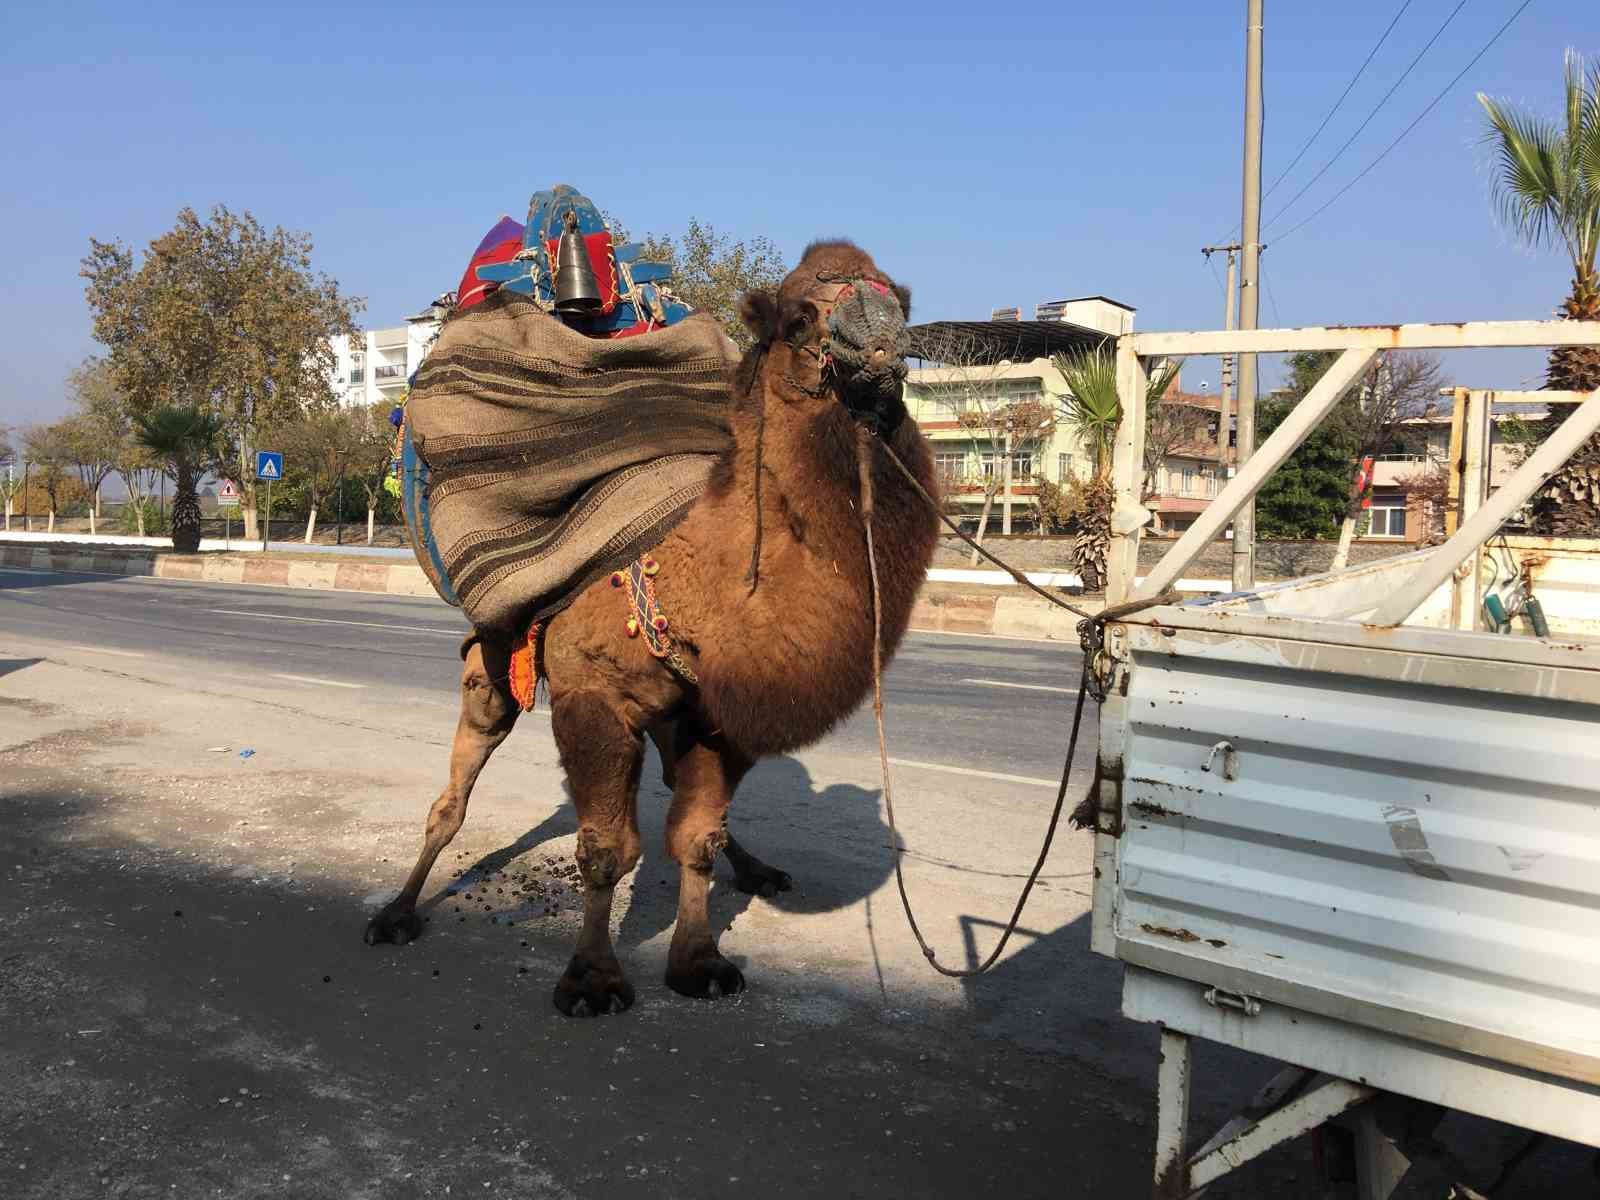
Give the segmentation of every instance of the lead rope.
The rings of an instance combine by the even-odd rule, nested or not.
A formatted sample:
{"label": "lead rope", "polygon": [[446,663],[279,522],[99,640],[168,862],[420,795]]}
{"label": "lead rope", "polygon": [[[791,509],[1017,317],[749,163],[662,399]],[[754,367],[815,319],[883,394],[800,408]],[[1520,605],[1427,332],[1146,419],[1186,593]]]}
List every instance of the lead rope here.
{"label": "lead rope", "polygon": [[[895,817],[885,731],[882,686],[881,594],[873,534],[874,499],[871,466],[873,435],[863,426],[857,425],[857,450],[861,508],[873,600],[873,701],[886,812],[889,824],[897,889],[910,928],[929,965],[940,974],[952,978],[971,978],[986,972],[996,963],[1014,932],[1051,849],[1063,809],[1081,727],[1085,696],[1092,691],[1098,703],[1105,696],[1104,682],[1095,670],[1106,622],[1177,598],[1173,592],[1103,610],[1100,614],[1090,614],[1036,588],[1047,599],[1084,617],[1078,627],[1083,653],[1083,667],[1065,761],[1058,790],[1040,852],[996,946],[979,966],[962,970],[943,966],[921,931],[910,902],[902,870],[903,851]],[[937,511],[937,505],[886,442],[879,442],[892,462]],[[1020,581],[1026,580],[1020,572],[984,553]]]}

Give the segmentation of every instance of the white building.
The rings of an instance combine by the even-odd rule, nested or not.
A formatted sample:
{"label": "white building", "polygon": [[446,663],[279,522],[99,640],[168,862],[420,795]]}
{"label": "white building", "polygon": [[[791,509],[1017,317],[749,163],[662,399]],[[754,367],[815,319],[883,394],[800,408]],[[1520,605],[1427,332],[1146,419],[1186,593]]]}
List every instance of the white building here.
{"label": "white building", "polygon": [[420,313],[407,318],[403,326],[365,331],[353,346],[349,337],[340,336],[331,340],[336,360],[334,386],[342,404],[349,407],[399,401],[410,378],[433,345],[446,311],[443,296]]}

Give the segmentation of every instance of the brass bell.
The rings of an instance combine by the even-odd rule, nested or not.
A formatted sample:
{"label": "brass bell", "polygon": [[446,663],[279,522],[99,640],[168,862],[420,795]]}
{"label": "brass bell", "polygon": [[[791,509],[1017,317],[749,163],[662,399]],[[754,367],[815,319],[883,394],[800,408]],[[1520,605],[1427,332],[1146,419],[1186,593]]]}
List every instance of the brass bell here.
{"label": "brass bell", "polygon": [[565,227],[559,240],[555,270],[555,312],[563,316],[589,316],[599,311],[603,304],[600,288],[590,262],[584,237],[579,230],[575,213],[569,210],[565,220]]}

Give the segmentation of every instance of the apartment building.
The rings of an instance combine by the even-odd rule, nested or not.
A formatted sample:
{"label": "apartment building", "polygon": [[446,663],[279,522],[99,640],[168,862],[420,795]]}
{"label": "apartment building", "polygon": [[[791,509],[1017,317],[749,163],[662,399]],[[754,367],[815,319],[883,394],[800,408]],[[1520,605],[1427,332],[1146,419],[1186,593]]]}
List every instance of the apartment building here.
{"label": "apartment building", "polygon": [[342,336],[330,340],[335,356],[335,390],[343,404],[350,407],[398,401],[435,340],[447,310],[447,297],[440,297],[417,314],[406,318],[401,326],[366,331],[354,339]]}
{"label": "apartment building", "polygon": [[1064,378],[1051,361],[1054,354],[1106,346],[1132,327],[1135,309],[1108,297],[1090,296],[1038,305],[1033,320],[1023,320],[1019,309],[996,309],[990,321],[926,323],[912,328],[912,355],[923,364],[910,370],[904,392],[907,409],[930,443],[946,500],[963,523],[975,525],[990,489],[997,486],[991,528],[1003,532],[1024,532],[1038,527],[1037,493],[1039,481],[1062,484],[1093,472],[1078,433],[1056,418],[1069,392]]}
{"label": "apartment building", "polygon": [[[998,485],[990,526],[1002,532],[1026,532],[1038,527],[1037,495],[1041,481],[1059,485],[1089,478],[1094,468],[1078,430],[1059,416],[1071,392],[1052,360],[1053,354],[1105,347],[1132,328],[1136,309],[1108,297],[1092,296],[1040,304],[1032,321],[1024,321],[1018,308],[994,309],[989,322],[937,322],[912,328],[913,357],[937,364],[914,367],[904,388],[908,411],[931,444],[947,503],[965,523],[975,525],[989,490]],[[1183,422],[1187,434],[1169,445],[1151,481],[1152,532],[1177,532],[1188,527],[1220,488],[1217,449],[1219,402],[1215,396],[1185,393],[1175,377],[1167,399],[1203,414]]]}

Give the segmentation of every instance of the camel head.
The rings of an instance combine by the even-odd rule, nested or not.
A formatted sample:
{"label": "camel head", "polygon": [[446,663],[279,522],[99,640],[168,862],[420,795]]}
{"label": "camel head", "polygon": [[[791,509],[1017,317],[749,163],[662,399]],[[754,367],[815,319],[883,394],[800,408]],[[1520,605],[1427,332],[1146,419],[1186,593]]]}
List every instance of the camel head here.
{"label": "camel head", "polygon": [[762,386],[787,403],[796,405],[840,403],[855,418],[882,435],[893,432],[905,415],[901,391],[907,373],[909,289],[890,280],[865,252],[846,240],[814,242],[775,292],[751,292],[741,299],[741,316],[757,342],[748,359],[747,387]]}

